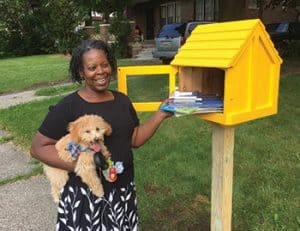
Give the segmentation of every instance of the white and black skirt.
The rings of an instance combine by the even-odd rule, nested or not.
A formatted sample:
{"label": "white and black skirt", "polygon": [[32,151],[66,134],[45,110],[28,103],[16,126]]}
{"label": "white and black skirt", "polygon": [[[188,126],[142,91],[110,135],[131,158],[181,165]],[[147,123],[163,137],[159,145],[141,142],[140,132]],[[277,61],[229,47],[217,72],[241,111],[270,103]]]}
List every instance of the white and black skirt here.
{"label": "white and black skirt", "polygon": [[104,186],[105,196],[99,198],[92,194],[92,193],[86,184],[81,181],[80,177],[70,174],[70,178],[63,190],[58,206],[58,214],[56,228],[57,231],[110,231],[110,230],[117,231],[138,230],[137,204],[136,201],[136,190],[133,182],[121,185],[115,184],[105,184]]}

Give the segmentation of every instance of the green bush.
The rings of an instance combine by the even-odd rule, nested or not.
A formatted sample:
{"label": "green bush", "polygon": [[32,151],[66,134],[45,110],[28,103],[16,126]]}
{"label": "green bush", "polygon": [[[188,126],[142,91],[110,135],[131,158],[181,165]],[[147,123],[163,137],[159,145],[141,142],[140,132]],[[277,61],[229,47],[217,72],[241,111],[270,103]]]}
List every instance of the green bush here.
{"label": "green bush", "polygon": [[288,45],[285,51],[286,55],[286,56],[291,57],[300,57],[300,40],[293,40],[295,41],[291,41]]}
{"label": "green bush", "polygon": [[59,53],[67,54],[71,54],[74,47],[76,47],[83,39],[86,35],[84,30],[77,30],[79,31],[70,32],[67,36],[57,40],[55,46],[56,44],[56,51]]}
{"label": "green bush", "polygon": [[288,41],[290,40],[285,40],[281,42],[277,44],[276,43],[276,47],[281,57],[300,57],[300,40],[296,40]]}
{"label": "green bush", "polygon": [[130,24],[128,19],[122,15],[116,15],[118,16],[112,18],[110,22],[109,32],[115,36],[115,43],[112,44],[112,48],[114,53],[117,58],[125,58],[129,56],[129,52],[128,39],[129,36],[131,31]]}
{"label": "green bush", "polygon": [[59,0],[45,1],[47,0],[34,1],[34,5],[31,1],[17,0],[13,1],[9,0],[2,0],[0,3],[0,29],[1,33],[0,38],[0,56],[11,56],[9,55],[19,56],[39,54],[62,53],[69,53],[71,49],[75,46],[82,37],[82,33],[75,30],[75,29],[84,19],[84,15],[76,6],[73,1]]}
{"label": "green bush", "polygon": [[7,52],[6,53],[6,49],[8,42],[8,34],[6,30],[1,28],[0,31],[0,58],[4,57],[5,56]]}

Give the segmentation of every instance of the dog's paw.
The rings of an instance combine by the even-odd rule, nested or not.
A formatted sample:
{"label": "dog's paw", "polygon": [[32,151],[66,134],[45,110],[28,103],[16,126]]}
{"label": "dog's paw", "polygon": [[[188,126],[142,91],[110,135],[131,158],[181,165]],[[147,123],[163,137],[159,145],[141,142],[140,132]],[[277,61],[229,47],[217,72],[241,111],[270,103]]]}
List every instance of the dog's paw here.
{"label": "dog's paw", "polygon": [[55,203],[59,203],[60,197],[60,192],[54,189],[54,191],[52,188],[52,194],[51,192],[53,200]]}
{"label": "dog's paw", "polygon": [[110,157],[111,157],[111,153],[108,151],[103,151],[102,153],[106,159]]}
{"label": "dog's paw", "polygon": [[93,188],[91,189],[93,194],[98,197],[103,197],[104,195],[103,189],[101,187],[99,188]]}
{"label": "dog's paw", "polygon": [[53,197],[53,200],[55,203],[59,203],[59,199],[61,198],[58,197]]}

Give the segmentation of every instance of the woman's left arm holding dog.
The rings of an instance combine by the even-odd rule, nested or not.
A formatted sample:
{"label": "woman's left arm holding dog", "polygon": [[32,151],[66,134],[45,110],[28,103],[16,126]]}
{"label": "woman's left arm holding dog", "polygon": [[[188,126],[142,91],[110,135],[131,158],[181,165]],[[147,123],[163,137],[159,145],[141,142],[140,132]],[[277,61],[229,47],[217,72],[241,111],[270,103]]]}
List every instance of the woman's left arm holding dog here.
{"label": "woman's left arm holding dog", "polygon": [[30,152],[31,152],[32,157],[33,157],[50,166],[66,170],[71,172],[74,171],[75,165],[75,163],[66,162],[60,159],[58,156],[57,149],[56,151],[55,145],[57,141],[46,136],[45,136],[39,132],[38,131],[33,139]]}

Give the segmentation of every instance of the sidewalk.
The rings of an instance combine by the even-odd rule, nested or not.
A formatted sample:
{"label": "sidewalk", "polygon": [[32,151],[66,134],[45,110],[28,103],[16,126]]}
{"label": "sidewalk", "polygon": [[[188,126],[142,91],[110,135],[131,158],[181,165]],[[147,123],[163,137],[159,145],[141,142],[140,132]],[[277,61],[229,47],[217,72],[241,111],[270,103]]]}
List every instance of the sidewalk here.
{"label": "sidewalk", "polygon": [[34,100],[38,100],[43,99],[48,97],[44,96],[35,96],[34,94],[36,90],[29,90],[27,91],[21,92],[13,94],[4,95],[0,96],[0,109],[7,108],[7,107],[16,105],[21,103],[25,103]]}
{"label": "sidewalk", "polygon": [[[24,180],[17,180],[14,182],[5,184],[0,186],[0,230],[11,231],[29,230],[34,231],[45,231],[54,230],[56,219],[56,205],[53,201],[50,192],[50,186],[44,175],[40,175]],[[30,160],[29,153],[26,153],[11,142],[0,144],[0,181],[11,179],[30,173],[34,167]],[[18,93],[0,96],[0,109],[34,100],[38,100],[46,98],[41,96],[34,96],[34,91],[26,91]],[[9,135],[4,131],[0,131],[0,138]]]}

